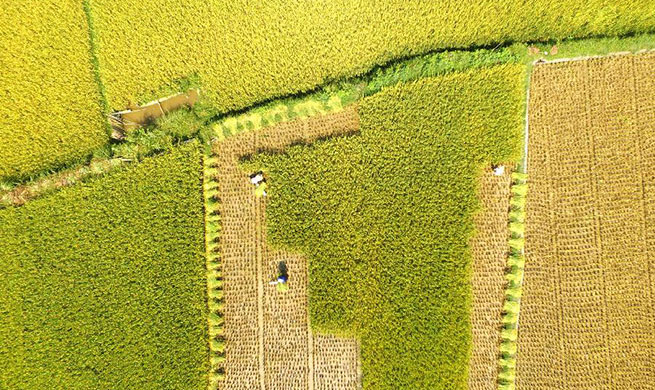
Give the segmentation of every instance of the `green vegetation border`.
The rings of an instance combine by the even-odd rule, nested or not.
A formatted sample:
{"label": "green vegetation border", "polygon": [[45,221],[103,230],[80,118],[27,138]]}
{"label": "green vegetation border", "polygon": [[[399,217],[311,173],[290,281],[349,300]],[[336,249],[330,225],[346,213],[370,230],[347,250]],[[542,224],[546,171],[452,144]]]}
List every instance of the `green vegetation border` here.
{"label": "green vegetation border", "polygon": [[[186,110],[161,119],[154,124],[130,134],[123,143],[106,145],[94,152],[94,159],[118,158],[128,162],[135,161],[166,151],[194,137],[207,144],[239,132],[272,125],[284,121],[317,114],[337,104],[343,106],[397,83],[474,68],[481,68],[506,63],[523,62],[531,67],[533,62],[540,59],[549,60],[581,56],[604,55],[621,51],[636,52],[640,50],[655,48],[655,33],[624,37],[594,38],[546,42],[529,45],[520,43],[494,48],[482,48],[469,51],[460,50],[436,52],[408,58],[399,59],[384,66],[377,66],[362,76],[330,82],[315,90],[296,96],[287,97],[256,105],[247,110],[221,115],[205,98],[192,110]],[[51,175],[53,171],[45,171],[26,181],[0,181],[0,197],[23,183],[28,186],[33,185]],[[162,93],[178,92],[189,86],[201,87],[198,75],[173,81],[174,88],[170,86],[161,89]],[[85,165],[79,161],[67,165],[65,169],[73,171]],[[528,54],[528,46],[537,47],[538,53]],[[557,54],[552,54],[551,48],[555,45],[558,49]],[[57,188],[53,187],[42,191],[46,193]],[[8,206],[6,202],[0,202],[0,207]]]}
{"label": "green vegetation border", "polygon": [[208,390],[216,390],[218,382],[224,379],[225,344],[223,328],[224,321],[223,316],[224,301],[223,296],[223,279],[221,265],[220,234],[221,230],[221,222],[218,192],[218,184],[215,179],[215,170],[217,159],[206,154],[203,157],[203,183],[205,230],[206,265],[207,277],[208,305],[208,324],[209,346],[210,353],[209,358]]}
{"label": "green vegetation border", "polygon": [[509,255],[507,261],[507,268],[506,279],[508,283],[505,293],[505,301],[503,307],[499,368],[498,386],[499,390],[515,390],[515,377],[517,346],[518,325],[525,259],[524,253],[525,211],[525,199],[527,192],[527,174],[520,172],[513,172],[512,177],[511,196],[508,228],[510,233],[508,244],[509,248]]}

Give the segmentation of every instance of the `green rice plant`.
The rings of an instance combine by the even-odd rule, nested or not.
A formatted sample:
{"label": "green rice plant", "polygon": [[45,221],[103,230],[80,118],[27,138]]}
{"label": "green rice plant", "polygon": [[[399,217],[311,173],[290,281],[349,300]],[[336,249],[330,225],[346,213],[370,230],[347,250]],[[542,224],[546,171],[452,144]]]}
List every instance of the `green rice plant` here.
{"label": "green rice plant", "polygon": [[221,288],[214,288],[209,290],[209,294],[210,298],[215,299],[222,300],[223,298],[223,292]]}
{"label": "green rice plant", "polygon": [[510,222],[523,223],[525,222],[525,212],[521,210],[511,210],[509,216]]}
{"label": "green rice plant", "polygon": [[305,254],[309,261],[309,310],[312,326],[316,332],[358,337],[361,342],[364,389],[465,389],[471,340],[470,325],[470,238],[474,230],[473,216],[479,206],[476,191],[481,169],[495,161],[511,161],[520,158],[524,68],[520,65],[509,65],[430,78],[390,87],[362,100],[359,105],[360,135],[323,140],[308,146],[299,145],[288,148],[281,154],[257,154],[244,164],[245,173],[263,169],[267,174],[267,236],[272,247]]}
{"label": "green rice plant", "polygon": [[506,290],[505,294],[508,299],[511,299],[516,301],[520,300],[520,299],[522,295],[522,288],[521,286],[518,286],[514,287],[508,287]]}
{"label": "green rice plant", "polygon": [[501,321],[504,326],[513,326],[515,325],[518,318],[519,317],[515,314],[509,313],[505,313],[502,318]]}
{"label": "green rice plant", "polygon": [[525,227],[523,223],[515,222],[510,222],[509,227],[510,233],[516,237],[523,237],[523,236],[525,232]]}
{"label": "green rice plant", "polygon": [[[213,352],[224,353],[225,348],[225,344],[223,340],[216,339],[212,339],[210,347]],[[224,361],[224,355],[217,355],[215,362],[219,363],[223,361]]]}
{"label": "green rice plant", "polygon": [[501,338],[504,340],[514,341],[514,343],[517,339],[517,330],[515,329],[503,329],[501,332]]}
{"label": "green rice plant", "polygon": [[208,316],[209,316],[209,319],[212,326],[215,326],[222,325],[224,320],[222,316],[217,313],[213,312],[210,312]]}
{"label": "green rice plant", "polygon": [[510,206],[515,210],[524,210],[525,206],[525,197],[512,197],[510,201]]}
{"label": "green rice plant", "polygon": [[513,254],[508,257],[508,266],[512,267],[516,267],[520,269],[523,269],[525,261],[525,257],[523,255],[517,254]]}
{"label": "green rice plant", "polygon": [[501,358],[499,362],[500,366],[502,370],[511,369],[515,369],[516,367],[516,359],[508,358]]}
{"label": "green rice plant", "polygon": [[523,278],[523,270],[522,268],[518,268],[513,273],[505,275],[506,281],[507,279],[510,283],[510,287],[515,287],[520,286],[521,283]]}
{"label": "green rice plant", "polygon": [[219,140],[244,131],[253,131],[283,122],[287,122],[296,119],[301,119],[330,112],[337,112],[341,110],[343,106],[341,97],[335,94],[328,97],[319,96],[317,99],[311,98],[307,98],[293,99],[272,105],[265,106],[251,110],[246,113],[236,116],[231,116],[218,121],[212,125],[212,130],[215,137]]}
{"label": "green rice plant", "polygon": [[499,380],[503,383],[511,383],[515,382],[516,374],[513,370],[501,370],[499,373]]}
{"label": "green rice plant", "polygon": [[518,196],[524,197],[527,193],[527,184],[513,184],[511,187],[511,191],[513,195]]}
{"label": "green rice plant", "polygon": [[527,181],[528,175],[525,173],[517,171],[513,171],[511,176],[514,183],[519,184],[525,183]]}
{"label": "green rice plant", "polygon": [[505,356],[512,356],[516,355],[517,350],[517,346],[516,342],[512,341],[504,340],[501,342],[500,349],[501,353]]}
{"label": "green rice plant", "polygon": [[519,310],[519,303],[514,301],[505,301],[504,305],[503,306],[503,312],[513,314],[518,314]]}
{"label": "green rice plant", "polygon": [[509,245],[511,249],[519,252],[523,250],[525,243],[525,239],[523,238],[510,238],[509,243]]}
{"label": "green rice plant", "polygon": [[0,284],[4,287],[0,298],[0,387],[11,389],[186,389],[205,390],[208,364],[206,289],[204,259],[200,153],[195,142],[144,161],[140,164],[127,166],[32,201],[21,207],[0,210]]}

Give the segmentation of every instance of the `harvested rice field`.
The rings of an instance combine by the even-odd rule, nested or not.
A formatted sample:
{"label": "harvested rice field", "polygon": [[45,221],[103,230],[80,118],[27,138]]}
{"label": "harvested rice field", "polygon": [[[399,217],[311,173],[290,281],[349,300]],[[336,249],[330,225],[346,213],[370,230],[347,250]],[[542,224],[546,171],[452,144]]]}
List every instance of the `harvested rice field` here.
{"label": "harvested rice field", "polygon": [[471,279],[472,293],[471,321],[472,329],[472,353],[469,363],[468,390],[491,390],[497,388],[498,368],[498,352],[501,340],[500,338],[501,318],[498,314],[502,311],[506,283],[504,278],[507,256],[507,241],[509,237],[507,225],[510,194],[511,176],[509,170],[499,176],[488,170],[481,175],[478,191],[481,207],[474,220],[476,232],[471,242],[472,260],[472,275]]}
{"label": "harvested rice field", "polygon": [[[295,143],[310,143],[319,138],[357,132],[359,127],[356,108],[349,108],[342,112],[296,123],[283,124],[258,132],[244,133],[217,144],[213,152],[217,157],[216,180],[219,184],[218,194],[223,233],[220,238],[225,304],[225,381],[220,384],[219,389],[356,389],[360,388],[359,344],[356,339],[313,334],[310,327],[308,312],[308,269],[306,257],[269,248],[266,238],[266,197],[256,197],[248,175],[239,165],[241,158],[262,151],[281,151]],[[279,261],[285,261],[290,276],[288,292],[281,292],[268,282],[276,280]]]}
{"label": "harvested rice field", "polygon": [[651,389],[655,380],[655,170],[655,54],[651,53],[537,65],[532,76],[530,95],[530,123],[528,165],[530,173],[530,192],[527,199],[526,242],[526,264],[518,343],[517,382],[519,389]]}

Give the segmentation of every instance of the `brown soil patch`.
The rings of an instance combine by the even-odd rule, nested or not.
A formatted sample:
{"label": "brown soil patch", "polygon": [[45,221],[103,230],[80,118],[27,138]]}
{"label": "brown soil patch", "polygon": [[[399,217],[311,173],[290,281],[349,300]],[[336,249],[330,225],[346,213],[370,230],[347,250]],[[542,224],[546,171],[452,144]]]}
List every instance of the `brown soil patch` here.
{"label": "brown soil patch", "polygon": [[481,178],[478,193],[482,208],[475,218],[476,234],[471,243],[473,257],[472,290],[473,296],[471,317],[473,349],[469,366],[469,390],[497,390],[498,366],[502,306],[504,301],[504,292],[507,284],[504,278],[507,259],[508,243],[508,215],[510,195],[511,171],[507,169],[503,176],[495,176],[492,171],[485,171]]}
{"label": "brown soil patch", "polygon": [[653,389],[655,379],[655,54],[616,56],[535,66],[530,93],[529,180],[530,189],[527,200],[526,247],[527,258],[519,328],[517,371],[518,389]]}
{"label": "brown soil patch", "polygon": [[[225,380],[219,384],[219,388],[228,390],[311,389],[356,389],[360,387],[359,346],[357,340],[313,335],[310,329],[307,301],[308,266],[305,257],[271,249],[266,244],[265,214],[266,197],[257,198],[248,176],[239,166],[240,158],[262,151],[280,151],[297,142],[311,143],[319,138],[356,132],[360,128],[356,108],[349,108],[341,112],[301,121],[285,123],[259,131],[239,134],[214,145],[214,153],[219,160],[216,177],[218,181],[222,227],[220,239],[225,300],[224,325],[226,343]],[[281,293],[268,283],[277,277],[277,265],[280,260],[285,260],[289,271],[289,290]]]}
{"label": "brown soil patch", "polygon": [[162,98],[145,104],[141,106],[135,106],[131,105],[128,110],[113,113],[108,116],[113,130],[113,137],[117,139],[124,139],[124,132],[128,132],[144,125],[162,116],[182,107],[193,107],[199,97],[199,90],[195,89],[190,90]]}

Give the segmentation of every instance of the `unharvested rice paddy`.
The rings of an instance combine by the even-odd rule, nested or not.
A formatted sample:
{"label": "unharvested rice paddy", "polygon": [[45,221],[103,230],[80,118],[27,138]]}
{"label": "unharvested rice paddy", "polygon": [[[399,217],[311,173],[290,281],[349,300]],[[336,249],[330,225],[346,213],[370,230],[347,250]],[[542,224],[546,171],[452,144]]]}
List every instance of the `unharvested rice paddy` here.
{"label": "unharvested rice paddy", "polygon": [[0,180],[20,179],[80,158],[90,153],[109,139],[103,122],[99,89],[94,78],[90,52],[87,22],[81,0],[41,0],[36,1],[4,1],[0,14],[0,39],[2,46],[0,53]]}
{"label": "unharvested rice paddy", "polygon": [[310,89],[326,81],[354,75],[394,59],[437,49],[492,45],[502,42],[558,39],[602,34],[613,35],[652,30],[655,26],[655,13],[650,0],[629,0],[618,2],[554,1],[542,0],[530,2],[511,0],[498,4],[496,0],[422,2],[398,0],[376,1],[308,1],[267,0],[256,4],[248,1],[144,0],[138,2],[123,0],[89,0],[95,21],[101,72],[111,108],[121,109],[129,102],[152,99],[161,88],[177,88],[174,80],[189,77],[200,82],[220,111],[242,108],[273,97]]}
{"label": "unharvested rice paddy", "polygon": [[570,0],[525,2],[509,0],[500,7],[496,1],[446,1],[431,3],[397,0],[381,2],[372,0],[358,1],[305,2],[277,0],[255,3],[245,1],[145,0],[136,2],[107,0],[51,1],[19,0],[7,2],[0,17],[0,39],[5,43],[0,59],[0,181],[23,181],[54,169],[81,163],[93,153],[103,153],[109,134],[103,115],[192,87],[201,87],[216,113],[225,113],[291,94],[309,91],[320,85],[364,73],[379,65],[435,50],[487,46],[496,48],[502,43],[563,39],[603,35],[612,36],[654,31],[655,10],[651,0],[628,0],[617,2],[582,2]]}
{"label": "unharvested rice paddy", "polygon": [[535,66],[530,94],[530,121],[529,154],[530,190],[527,201],[526,264],[518,343],[517,383],[519,389],[651,389],[655,380],[655,66],[655,53],[631,56],[616,56]]}
{"label": "unharvested rice paddy", "polygon": [[9,390],[48,389],[74,390],[107,389],[135,390],[140,389],[205,390],[208,365],[206,318],[206,292],[203,237],[200,154],[196,144],[191,144],[133,166],[48,195],[20,207],[0,210],[0,388]]}
{"label": "unharvested rice paddy", "polygon": [[[215,179],[219,183],[218,196],[220,200],[221,230],[220,241],[224,299],[225,379],[219,383],[219,390],[279,389],[354,390],[359,389],[359,346],[357,340],[324,335],[316,335],[311,332],[308,314],[307,260],[303,256],[269,248],[266,239],[266,197],[256,197],[248,174],[239,165],[241,158],[262,151],[280,151],[294,143],[303,142],[311,143],[318,138],[356,132],[360,126],[355,108],[348,108],[344,111],[305,121],[285,123],[260,131],[243,133],[215,145],[214,152],[218,159]],[[269,282],[276,279],[279,261],[285,261],[288,267],[290,289],[286,292],[277,291]]]}
{"label": "unharvested rice paddy", "polygon": [[[335,138],[308,146],[293,146],[282,154],[259,154],[246,165],[252,170],[262,167],[270,176],[270,193],[267,205],[268,238],[274,247],[309,256],[309,310],[312,328],[318,332],[359,338],[361,343],[363,389],[467,389],[469,358],[471,354],[471,249],[469,244],[474,228],[473,213],[480,207],[476,192],[480,175],[492,162],[516,160],[520,150],[523,67],[516,65],[426,79],[386,89],[360,103],[361,136]],[[473,144],[467,141],[473,138],[480,142]]]}

